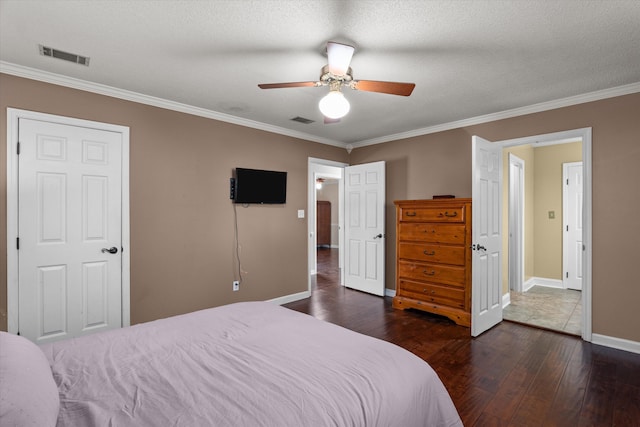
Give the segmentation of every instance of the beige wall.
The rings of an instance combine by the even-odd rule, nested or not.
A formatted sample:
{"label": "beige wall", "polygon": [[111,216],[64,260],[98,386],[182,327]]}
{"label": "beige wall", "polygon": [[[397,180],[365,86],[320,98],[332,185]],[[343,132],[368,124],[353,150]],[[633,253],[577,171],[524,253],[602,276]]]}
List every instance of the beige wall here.
{"label": "beige wall", "polygon": [[[503,198],[503,254],[503,293],[509,292],[508,261],[508,190],[509,152],[521,158],[525,165],[525,187],[524,278],[525,282],[533,277],[562,280],[562,164],[566,162],[582,161],[582,146],[581,141],[548,146],[535,147],[530,144],[505,148],[503,152],[503,167],[504,175]],[[549,218],[548,211],[554,211],[555,219]]]}
{"label": "beige wall", "polygon": [[534,274],[534,202],[534,151],[532,146],[528,144],[526,145],[510,147],[503,150],[503,239],[503,293],[509,292],[508,259],[509,248],[508,235],[508,219],[509,161],[509,153],[512,153],[521,159],[524,163],[524,242],[524,281],[529,280]]}
{"label": "beige wall", "polygon": [[[312,157],[356,164],[381,160],[387,161],[387,254],[395,253],[395,215],[393,199],[428,198],[435,194],[453,194],[459,197],[471,197],[471,136],[475,134],[494,141],[586,127],[593,127],[593,332],[640,342],[640,330],[635,312],[640,293],[634,268],[637,263],[636,241],[640,241],[640,229],[636,221],[640,206],[640,193],[634,185],[640,181],[640,146],[637,142],[640,131],[640,93],[355,149],[349,157],[345,150],[288,137],[67,88],[0,74],[0,113],[1,137],[6,146],[6,107],[12,107],[129,126],[131,130],[131,320],[135,323],[240,300],[268,299],[303,291],[307,289],[307,225],[296,217],[296,209],[306,209],[307,159]],[[288,170],[288,200],[285,206],[238,208],[239,231],[245,280],[239,293],[230,291],[235,267],[233,256],[233,209],[228,197],[228,179],[235,166]],[[6,248],[0,244],[0,329],[6,330]],[[6,225],[6,150],[0,150],[2,200],[1,219]],[[395,288],[395,263],[392,255],[387,257],[386,287]],[[6,227],[1,227],[0,240],[6,241]]]}
{"label": "beige wall", "polygon": [[[582,144],[578,142],[541,147],[534,149],[534,213],[534,261],[533,276],[547,279],[562,280],[562,248],[563,232],[562,228],[563,218],[563,187],[562,183],[563,163],[582,161]],[[549,211],[554,211],[555,218],[549,219]]]}
{"label": "beige wall", "polygon": [[[263,300],[307,291],[307,219],[297,219],[297,209],[307,209],[307,165],[309,156],[343,162],[348,160],[347,152],[343,149],[204,118],[7,75],[0,73],[0,117],[2,145],[0,152],[0,174],[2,193],[1,223],[6,224],[6,109],[10,107],[121,125],[130,126],[131,322],[136,323],[242,300]],[[244,279],[239,292],[232,292],[232,281],[237,268],[234,259],[234,233],[233,206],[229,199],[229,178],[235,166],[288,171],[287,201],[286,205],[237,207],[241,257]],[[6,246],[0,243],[0,329],[6,330]],[[6,242],[6,225],[0,230],[0,241]]]}
{"label": "beige wall", "polygon": [[[382,160],[387,160],[387,254],[395,254],[395,214],[392,200],[430,198],[435,194],[453,194],[459,197],[471,197],[471,136],[475,134],[492,141],[496,141],[587,127],[592,127],[593,187],[593,290],[592,324],[594,333],[640,342],[640,329],[636,313],[640,294],[635,266],[638,258],[636,244],[640,239],[640,227],[637,222],[637,216],[640,211],[640,191],[635,187],[640,180],[640,143],[640,121],[637,116],[640,109],[640,94],[632,94],[528,115],[355,149],[351,154],[351,163],[356,164]],[[393,256],[388,256],[386,267],[387,288],[394,288],[395,266]]]}

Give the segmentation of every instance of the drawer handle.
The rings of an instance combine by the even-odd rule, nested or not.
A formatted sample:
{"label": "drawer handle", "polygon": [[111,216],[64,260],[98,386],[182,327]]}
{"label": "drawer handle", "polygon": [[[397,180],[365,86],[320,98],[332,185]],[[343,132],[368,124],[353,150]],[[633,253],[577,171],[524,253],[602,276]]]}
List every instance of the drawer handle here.
{"label": "drawer handle", "polygon": [[438,216],[441,217],[448,217],[452,218],[453,217],[457,217],[457,212],[450,213],[447,211],[445,211],[443,215],[442,211]]}
{"label": "drawer handle", "polygon": [[424,269],[423,274],[429,276],[433,276],[435,275],[435,271],[433,270],[430,272],[429,273],[426,269],[425,271]]}
{"label": "drawer handle", "polygon": [[[423,290],[423,293],[427,293],[427,289],[425,287]],[[431,294],[435,294],[435,290],[431,290]]]}
{"label": "drawer handle", "polygon": [[431,256],[435,255],[435,251],[427,252],[427,250],[425,250],[423,251],[424,255]]}
{"label": "drawer handle", "polygon": [[418,214],[415,211],[413,212],[406,212],[406,216],[410,217],[414,217]]}

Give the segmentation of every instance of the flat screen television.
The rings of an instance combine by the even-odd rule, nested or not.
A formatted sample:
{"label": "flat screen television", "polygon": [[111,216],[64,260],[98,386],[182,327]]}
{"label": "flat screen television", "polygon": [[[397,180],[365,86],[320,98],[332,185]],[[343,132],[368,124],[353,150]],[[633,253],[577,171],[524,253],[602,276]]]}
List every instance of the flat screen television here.
{"label": "flat screen television", "polygon": [[232,198],[235,203],[248,204],[282,204],[286,203],[287,172],[272,171],[241,168],[236,168],[235,173],[235,177],[232,181]]}

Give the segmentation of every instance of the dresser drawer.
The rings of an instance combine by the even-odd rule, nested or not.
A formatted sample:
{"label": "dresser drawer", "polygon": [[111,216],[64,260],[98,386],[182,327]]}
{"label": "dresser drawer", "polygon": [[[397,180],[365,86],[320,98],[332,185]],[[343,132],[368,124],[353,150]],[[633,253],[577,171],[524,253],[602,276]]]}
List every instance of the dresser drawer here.
{"label": "dresser drawer", "polygon": [[446,246],[435,244],[426,244],[416,243],[400,242],[398,248],[398,258],[428,262],[432,262],[464,266],[465,262],[465,253],[466,251],[464,246]]}
{"label": "dresser drawer", "polygon": [[398,227],[398,239],[434,243],[465,244],[465,225],[434,224],[424,223],[400,223]]}
{"label": "dresser drawer", "polygon": [[446,287],[428,283],[422,283],[405,280],[400,280],[398,286],[397,295],[424,301],[437,303],[459,308],[464,308],[465,302],[465,293],[463,289]]}
{"label": "dresser drawer", "polygon": [[398,263],[398,274],[400,278],[449,284],[451,285],[463,287],[465,282],[465,268],[461,267],[435,264],[431,264],[399,260]]}
{"label": "dresser drawer", "polygon": [[424,221],[434,222],[463,223],[465,220],[465,210],[464,206],[455,206],[451,207],[399,207],[399,220],[405,222],[426,222]]}

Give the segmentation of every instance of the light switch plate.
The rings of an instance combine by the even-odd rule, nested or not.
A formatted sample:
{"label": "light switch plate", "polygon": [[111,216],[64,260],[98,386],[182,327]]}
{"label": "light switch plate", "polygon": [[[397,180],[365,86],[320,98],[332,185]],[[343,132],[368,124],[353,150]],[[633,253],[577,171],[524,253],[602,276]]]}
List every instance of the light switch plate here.
{"label": "light switch plate", "polygon": [[304,218],[305,216],[305,211],[303,210],[298,210],[297,213],[298,218]]}
{"label": "light switch plate", "polygon": [[548,211],[548,218],[551,219],[555,219],[555,211]]}

